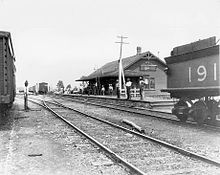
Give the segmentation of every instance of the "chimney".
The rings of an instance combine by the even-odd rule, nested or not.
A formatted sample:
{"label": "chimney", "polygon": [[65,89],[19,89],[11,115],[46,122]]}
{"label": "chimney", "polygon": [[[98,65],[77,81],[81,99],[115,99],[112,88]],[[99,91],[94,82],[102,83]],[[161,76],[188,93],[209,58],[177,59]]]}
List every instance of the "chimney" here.
{"label": "chimney", "polygon": [[138,46],[137,49],[137,55],[141,54],[141,47]]}

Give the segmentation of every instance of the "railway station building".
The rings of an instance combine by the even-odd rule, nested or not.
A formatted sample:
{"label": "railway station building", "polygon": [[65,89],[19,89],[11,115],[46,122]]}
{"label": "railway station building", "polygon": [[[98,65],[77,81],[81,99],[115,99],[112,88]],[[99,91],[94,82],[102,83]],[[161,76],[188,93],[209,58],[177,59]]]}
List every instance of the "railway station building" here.
{"label": "railway station building", "polygon": [[[144,96],[156,96],[165,95],[160,90],[167,87],[167,76],[165,72],[166,64],[160,59],[149,51],[141,53],[141,47],[137,47],[137,52],[135,55],[128,57],[122,59],[122,64],[126,81],[129,77],[132,83],[131,92],[131,96],[139,96],[139,85],[140,77],[142,77],[145,83],[144,88]],[[109,95],[109,86],[113,85],[113,94],[117,93],[116,92],[116,80],[118,79],[119,69],[119,64],[118,60],[117,60],[107,63],[87,76],[83,76],[75,81],[81,81],[84,87],[84,92],[92,94],[97,95],[101,94],[101,89],[104,85],[105,91],[105,95]]]}

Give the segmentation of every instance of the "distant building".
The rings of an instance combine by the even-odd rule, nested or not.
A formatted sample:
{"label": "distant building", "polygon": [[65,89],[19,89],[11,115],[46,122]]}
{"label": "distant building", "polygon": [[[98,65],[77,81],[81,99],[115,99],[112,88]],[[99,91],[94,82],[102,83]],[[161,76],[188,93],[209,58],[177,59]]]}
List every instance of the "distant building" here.
{"label": "distant building", "polygon": [[[166,68],[166,64],[161,60],[149,51],[141,53],[141,48],[137,46],[137,54],[123,59],[122,60],[123,67],[125,75],[125,79],[130,78],[132,82],[132,88],[139,88],[139,78],[143,76],[143,79],[146,83],[144,89],[145,95],[161,95],[160,90],[167,87],[167,76],[164,70]],[[108,84],[112,84],[115,90],[116,81],[118,78],[118,74],[119,68],[118,60],[108,63],[96,70],[88,76],[84,76],[75,81],[81,81],[88,84],[87,85],[90,87],[91,93],[94,86],[97,86],[97,91],[100,92],[101,87],[103,84],[108,93]]]}

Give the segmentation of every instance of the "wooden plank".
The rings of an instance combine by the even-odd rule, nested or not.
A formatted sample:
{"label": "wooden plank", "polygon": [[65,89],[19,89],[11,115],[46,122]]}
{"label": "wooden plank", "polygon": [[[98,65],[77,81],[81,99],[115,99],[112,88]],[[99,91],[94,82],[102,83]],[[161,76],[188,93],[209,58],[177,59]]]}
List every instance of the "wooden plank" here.
{"label": "wooden plank", "polygon": [[132,128],[141,133],[145,133],[144,129],[141,128],[141,127],[130,121],[125,119],[123,119],[122,122],[126,124],[131,126]]}

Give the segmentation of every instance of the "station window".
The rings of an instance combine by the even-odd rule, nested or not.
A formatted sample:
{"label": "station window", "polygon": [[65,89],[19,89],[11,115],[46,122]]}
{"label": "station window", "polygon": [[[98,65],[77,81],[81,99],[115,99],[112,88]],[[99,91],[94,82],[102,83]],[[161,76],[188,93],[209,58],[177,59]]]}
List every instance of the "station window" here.
{"label": "station window", "polygon": [[150,89],[155,89],[155,78],[150,78]]}
{"label": "station window", "polygon": [[155,89],[155,78],[147,76],[145,76],[144,79],[145,84],[144,87],[145,90]]}

